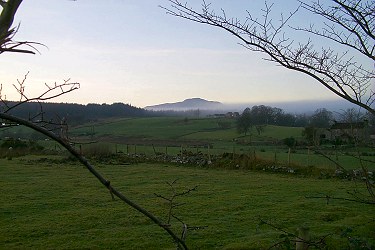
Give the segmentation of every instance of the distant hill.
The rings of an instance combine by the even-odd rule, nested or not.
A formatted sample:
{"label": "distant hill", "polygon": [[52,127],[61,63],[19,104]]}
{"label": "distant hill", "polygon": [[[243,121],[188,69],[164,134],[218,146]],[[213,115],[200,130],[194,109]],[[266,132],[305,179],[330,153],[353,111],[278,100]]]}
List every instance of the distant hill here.
{"label": "distant hill", "polygon": [[169,103],[160,104],[151,106],[146,106],[145,108],[146,110],[163,111],[171,110],[178,111],[197,110],[195,109],[206,110],[222,110],[223,108],[223,104],[219,102],[215,101],[210,101],[200,98],[191,98],[189,99],[185,99],[185,100],[181,102]]}

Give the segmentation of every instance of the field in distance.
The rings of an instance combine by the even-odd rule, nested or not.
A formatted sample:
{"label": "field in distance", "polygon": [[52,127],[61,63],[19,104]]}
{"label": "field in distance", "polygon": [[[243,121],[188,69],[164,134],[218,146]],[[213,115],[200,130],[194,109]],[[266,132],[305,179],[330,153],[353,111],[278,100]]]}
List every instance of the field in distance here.
{"label": "field in distance", "polygon": [[[153,154],[157,151],[163,153],[167,150],[164,148],[168,145],[168,154],[178,154],[183,149],[194,152],[198,150],[206,154],[219,155],[225,153],[245,154],[256,153],[257,156],[270,161],[276,161],[283,164],[287,164],[288,160],[297,165],[323,167],[331,170],[336,168],[335,163],[323,156],[308,150],[306,139],[302,135],[304,128],[300,127],[265,126],[259,135],[254,127],[246,136],[237,132],[235,119],[221,118],[202,118],[198,119],[178,117],[156,117],[152,118],[133,118],[99,121],[72,128],[70,132],[75,141],[82,142],[93,142],[106,143],[106,147],[115,152],[119,151],[127,153],[135,153],[134,148],[128,145],[137,145],[137,153]],[[331,144],[325,144],[319,148],[347,169],[360,169],[360,163],[358,158],[352,156],[360,151],[363,159],[374,161],[375,156],[372,148],[354,148],[349,145],[343,145],[336,147]],[[297,141],[297,145],[292,151],[292,155],[289,155],[288,148],[282,141],[286,138],[293,138]],[[375,170],[375,164],[368,164],[369,170]]]}

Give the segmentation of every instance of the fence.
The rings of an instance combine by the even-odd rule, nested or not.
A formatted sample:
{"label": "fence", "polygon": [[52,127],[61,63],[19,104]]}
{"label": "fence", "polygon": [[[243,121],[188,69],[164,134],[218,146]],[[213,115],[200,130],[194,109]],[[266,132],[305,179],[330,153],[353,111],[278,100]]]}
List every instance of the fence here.
{"label": "fence", "polygon": [[[336,164],[322,155],[316,154],[309,147],[302,147],[292,151],[283,146],[247,146],[232,144],[218,146],[208,145],[183,145],[177,146],[130,144],[98,143],[93,144],[79,144],[75,146],[84,154],[89,150],[93,154],[122,154],[137,155],[152,156],[164,154],[164,155],[173,156],[188,154],[196,154],[200,153],[206,156],[208,160],[215,155],[231,154],[234,158],[243,155],[245,155],[269,161],[270,163],[286,165],[296,165],[308,167],[313,166],[332,169],[336,169]],[[360,165],[359,160],[349,155],[342,154],[338,154],[336,150],[331,152],[327,152],[331,158],[347,169],[354,169],[359,168]]]}

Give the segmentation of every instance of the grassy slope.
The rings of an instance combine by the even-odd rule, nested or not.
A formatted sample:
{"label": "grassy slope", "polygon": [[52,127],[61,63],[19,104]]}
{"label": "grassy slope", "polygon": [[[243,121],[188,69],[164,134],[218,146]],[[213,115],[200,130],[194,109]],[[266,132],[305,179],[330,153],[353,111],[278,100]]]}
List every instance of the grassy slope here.
{"label": "grassy slope", "polygon": [[[321,236],[349,226],[354,228],[357,235],[375,243],[373,236],[375,225],[373,218],[373,206],[334,200],[327,205],[324,200],[303,198],[305,195],[322,194],[345,196],[347,190],[353,190],[355,184],[347,181],[300,178],[250,172],[202,169],[160,165],[141,164],[123,166],[117,165],[109,166],[99,165],[98,169],[117,187],[124,193],[161,217],[165,216],[166,204],[154,196],[154,192],[168,196],[169,190],[165,182],[177,179],[182,192],[187,187],[198,185],[198,191],[179,199],[187,204],[178,208],[176,214],[191,226],[208,226],[205,229],[189,232],[187,242],[191,249],[247,249],[268,247],[277,241],[279,233],[266,226],[258,226],[260,217],[293,232],[298,226],[307,225],[311,228],[313,236]],[[167,235],[150,221],[119,201],[112,202],[109,194],[85,169],[75,164],[58,164],[29,161],[31,157],[9,161],[0,158],[1,191],[0,202],[0,248],[44,248],[57,249],[80,248],[175,249]],[[341,248],[338,237],[328,237],[329,242],[335,242],[336,250]]]}
{"label": "grassy slope", "polygon": [[[134,137],[140,137],[164,139],[173,139],[202,130],[217,128],[217,123],[215,119],[188,119],[186,123],[183,117],[163,117],[161,118],[157,117],[155,118],[143,118],[121,119],[107,123],[93,124],[96,135],[114,135],[112,134]],[[74,129],[71,131],[75,134],[91,133],[93,127],[91,126],[82,126]]]}
{"label": "grassy slope", "polygon": [[[93,123],[92,125],[80,126],[70,131],[76,134],[92,133],[92,126],[94,128],[96,135],[103,135],[114,134],[128,136],[138,136],[162,139],[173,139],[177,138],[194,139],[231,140],[240,136],[236,133],[235,124],[235,120],[224,119],[224,121],[232,123],[232,128],[230,129],[219,130],[218,123],[219,119],[210,118],[204,119],[187,119],[187,121],[181,117],[158,117],[154,118],[139,118],[121,119],[105,122]],[[270,125],[266,127],[264,133],[262,133],[261,137],[254,135],[255,139],[263,138],[281,139],[292,136],[296,138],[301,137],[302,128],[282,127]],[[254,134],[256,134],[254,129]]]}
{"label": "grassy slope", "polygon": [[[96,136],[107,135],[120,135],[130,137],[138,137],[163,140],[164,139],[201,140],[210,141],[214,146],[210,153],[213,154],[219,154],[226,152],[247,153],[257,150],[257,155],[266,159],[274,160],[276,151],[278,162],[287,163],[288,156],[286,147],[282,145],[260,146],[254,146],[254,144],[244,145],[237,144],[234,140],[241,140],[250,141],[249,136],[244,137],[236,132],[235,125],[235,120],[223,119],[232,123],[232,129],[219,129],[217,122],[221,119],[208,118],[204,119],[189,119],[186,121],[181,117],[159,117],[157,118],[141,118],[121,119],[97,123],[92,126],[83,126],[70,130],[77,135],[91,132],[94,125]],[[269,141],[274,142],[289,137],[300,139],[303,128],[274,126],[268,125],[260,136],[257,135],[255,130],[252,132],[251,141]],[[307,150],[301,150],[296,154],[292,154],[291,159],[292,163],[304,166],[311,165],[326,168],[335,169],[335,165],[331,162],[323,157],[318,155],[311,154],[308,162],[307,158]],[[338,154],[337,159],[346,169],[356,169],[360,167],[359,161],[349,156]],[[153,148],[139,146],[137,152],[153,153]],[[117,145],[117,149],[126,152],[130,149],[125,146]],[[169,149],[168,153],[175,153],[179,152],[180,148]],[[375,169],[374,164],[367,164],[370,170]],[[161,147],[156,149],[161,152],[165,152],[165,148]],[[364,158],[374,160],[373,156]],[[206,154],[206,150],[202,149]]]}
{"label": "grassy slope", "polygon": [[[182,117],[155,117],[153,118],[131,118],[108,120],[98,122],[84,126],[77,127],[70,130],[74,135],[81,135],[87,133],[95,132],[94,140],[99,137],[105,135],[116,135],[128,137],[135,137],[158,140],[197,140],[210,141],[213,145],[213,149],[210,150],[209,154],[221,154],[225,152],[247,153],[256,151],[258,156],[270,160],[274,160],[276,152],[277,161],[286,164],[288,159],[287,148],[282,145],[261,145],[246,143],[250,141],[250,137],[237,134],[235,127],[235,120],[207,118],[203,119],[188,119],[186,120]],[[271,125],[266,127],[264,132],[259,137],[254,130],[251,137],[251,141],[269,141],[274,142],[289,137],[300,138],[303,128],[272,126]],[[335,169],[335,164],[321,156],[312,154],[308,162],[307,157],[307,150],[300,150],[296,154],[292,154],[291,159],[292,163],[304,166],[310,165],[317,166],[324,168]],[[360,165],[359,161],[349,156],[338,153],[337,158],[342,166],[348,169],[358,169]],[[125,152],[135,152],[135,149],[126,145],[114,145],[106,144],[105,146],[115,152],[116,149]],[[232,122],[232,129],[219,129],[217,122],[222,120]],[[137,152],[144,152],[148,154],[154,154],[152,146],[137,146]],[[167,149],[169,154],[176,154],[180,151],[180,147]],[[48,142],[42,142],[47,148],[54,149],[56,144]],[[155,147],[158,152],[165,152],[165,146]],[[366,163],[370,170],[375,170],[375,164]],[[24,131],[21,126],[7,132],[16,131]],[[234,140],[241,141],[245,141],[245,144],[239,145]],[[364,157],[373,161],[375,156]],[[202,149],[204,153],[208,153],[207,149]],[[336,155],[331,156],[336,160]],[[194,151],[197,149],[188,149]]]}

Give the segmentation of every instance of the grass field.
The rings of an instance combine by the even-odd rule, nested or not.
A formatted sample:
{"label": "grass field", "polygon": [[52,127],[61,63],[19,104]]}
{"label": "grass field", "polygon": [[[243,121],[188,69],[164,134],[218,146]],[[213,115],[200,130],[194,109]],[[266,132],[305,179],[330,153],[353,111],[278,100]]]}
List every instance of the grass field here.
{"label": "grass field", "polygon": [[[203,229],[188,232],[187,245],[192,249],[265,249],[279,241],[281,233],[266,225],[259,225],[259,218],[292,232],[302,226],[309,226],[313,237],[319,237],[332,233],[327,239],[328,249],[349,249],[349,241],[345,238],[340,237],[340,233],[347,228],[353,229],[351,235],[352,239],[362,240],[374,246],[375,223],[373,216],[373,206],[339,200],[332,200],[327,204],[325,199],[308,199],[304,196],[326,194],[338,197],[347,197],[346,192],[356,189],[356,182],[340,180],[322,180],[311,178],[300,178],[283,175],[230,170],[203,169],[160,164],[108,165],[99,164],[97,168],[113,185],[130,198],[142,205],[160,218],[166,218],[167,204],[153,193],[169,196],[171,192],[165,182],[178,179],[177,188],[182,191],[197,185],[197,190],[177,200],[186,204],[175,209],[175,214],[191,226],[203,227]],[[149,220],[118,200],[112,201],[110,195],[89,172],[77,163],[67,161],[56,156],[56,161],[35,156],[29,156],[10,160],[0,159],[0,174],[2,178],[0,182],[0,249],[93,249],[97,248],[116,249],[176,249],[164,231],[152,224]],[[174,229],[179,230],[180,224],[173,220]]]}
{"label": "grass field", "polygon": [[[196,139],[200,140],[204,139],[219,140],[231,140],[238,137],[235,127],[235,120],[225,119],[224,120],[232,125],[230,129],[220,129],[217,123],[223,119],[210,118],[192,119],[185,119],[181,117],[155,117],[153,118],[132,118],[113,120],[100,122],[76,127],[71,132],[76,135],[83,135],[93,133],[98,136],[113,134],[124,135],[122,136],[167,139],[176,139],[180,138],[185,139]],[[301,136],[302,128],[283,127],[273,126],[271,125],[266,127],[264,132],[261,137],[254,135],[255,140],[263,140],[266,138],[277,139],[281,139],[292,136],[299,139]]]}
{"label": "grass field", "polygon": [[[152,118],[131,118],[101,121],[73,128],[69,131],[76,137],[78,142],[82,136],[92,135],[91,140],[106,141],[106,147],[113,152],[121,151],[127,153],[144,153],[150,155],[154,154],[154,150],[161,153],[178,154],[182,148],[186,150],[194,152],[198,150],[206,154],[222,154],[227,152],[241,154],[247,154],[255,151],[258,156],[268,160],[275,160],[275,153],[277,162],[283,164],[287,164],[288,160],[288,148],[279,141],[285,138],[292,137],[298,140],[303,140],[302,135],[303,128],[297,127],[266,126],[264,132],[259,136],[254,130],[251,136],[244,137],[236,132],[235,125],[235,120],[227,119],[223,121],[231,123],[231,128],[227,129],[220,129],[217,123],[224,120],[222,119],[209,118],[193,119],[186,119],[182,117],[156,117]],[[335,169],[335,164],[322,156],[311,153],[308,157],[308,150],[303,148],[292,154],[290,159],[293,164],[304,166],[313,166],[331,169]],[[336,160],[344,167],[348,169],[356,169],[360,168],[359,160],[346,155],[344,151],[332,156],[333,150],[329,149],[332,158]],[[171,146],[165,147],[166,140],[176,140],[176,146]],[[185,141],[189,141],[193,146],[195,141],[200,144],[199,149],[186,145]],[[116,142],[105,136],[113,136],[124,137]],[[375,161],[375,156],[364,156],[364,159]],[[370,170],[375,170],[374,164],[367,164]],[[212,146],[209,152],[204,142]],[[371,152],[371,149],[362,149],[366,152]],[[151,143],[156,145],[151,147]],[[92,147],[83,145],[82,147]]]}

